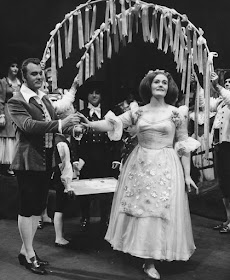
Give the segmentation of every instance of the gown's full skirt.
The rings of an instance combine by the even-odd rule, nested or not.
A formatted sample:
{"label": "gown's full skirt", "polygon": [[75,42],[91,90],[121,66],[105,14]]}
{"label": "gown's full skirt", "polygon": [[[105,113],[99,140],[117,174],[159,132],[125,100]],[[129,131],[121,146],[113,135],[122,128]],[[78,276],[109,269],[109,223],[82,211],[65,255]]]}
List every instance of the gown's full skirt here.
{"label": "gown's full skirt", "polygon": [[[180,159],[173,148],[166,147],[159,150],[149,149],[137,146],[130,155],[122,169],[118,182],[117,190],[114,195],[109,226],[105,238],[112,245],[113,249],[125,252],[137,257],[171,261],[176,260],[188,260],[195,250],[187,194],[185,188],[184,175]],[[162,204],[161,210],[154,208],[151,214],[144,212],[144,215],[136,215],[131,211],[122,210],[121,203],[125,196],[127,189],[125,186],[132,187],[132,181],[129,180],[130,171],[132,171],[134,164],[137,168],[132,175],[141,177],[137,174],[140,170],[139,165],[144,163],[139,160],[143,158],[145,163],[149,163],[143,172],[151,170],[156,170],[156,164],[160,158],[167,159],[167,165],[170,170],[169,174],[170,182],[168,186],[169,192],[167,198],[168,208]],[[160,193],[161,184],[154,185],[154,179],[150,187],[155,188],[156,192]],[[165,166],[157,166],[164,171]],[[149,201],[151,207],[151,202],[153,197]],[[144,181],[142,187],[145,187]],[[146,178],[147,174],[142,177]]]}

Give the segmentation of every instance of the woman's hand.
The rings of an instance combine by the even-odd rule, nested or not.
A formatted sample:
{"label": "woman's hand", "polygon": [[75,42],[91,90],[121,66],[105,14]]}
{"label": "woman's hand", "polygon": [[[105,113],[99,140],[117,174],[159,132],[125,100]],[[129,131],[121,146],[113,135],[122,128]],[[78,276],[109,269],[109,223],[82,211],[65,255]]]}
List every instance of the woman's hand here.
{"label": "woman's hand", "polygon": [[187,178],[186,176],[185,181],[187,192],[191,192],[191,186],[196,190],[196,194],[199,194],[199,190],[195,183],[190,176],[188,177]]}
{"label": "woman's hand", "polygon": [[89,127],[91,122],[81,113],[80,112],[76,112],[77,115],[80,119],[81,124],[85,126],[85,127]]}
{"label": "woman's hand", "polygon": [[78,112],[76,112],[76,113],[81,120],[82,121],[87,124],[87,123],[91,123],[90,122],[82,113]]}

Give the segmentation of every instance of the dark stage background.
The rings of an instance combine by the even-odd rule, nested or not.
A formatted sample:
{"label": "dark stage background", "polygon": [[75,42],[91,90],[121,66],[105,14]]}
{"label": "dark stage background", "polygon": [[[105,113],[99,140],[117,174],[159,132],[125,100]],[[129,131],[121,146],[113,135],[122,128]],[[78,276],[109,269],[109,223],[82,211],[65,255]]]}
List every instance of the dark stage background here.
{"label": "dark stage background", "polygon": [[[49,34],[54,28],[57,23],[62,21],[66,13],[71,12],[74,8],[85,1],[83,0],[42,0],[38,1],[30,0],[0,0],[1,4],[0,13],[0,32],[1,36],[0,45],[0,77],[4,76],[5,66],[8,57],[13,56],[18,57],[20,61],[28,57],[37,57],[41,58],[47,42],[50,36]],[[105,62],[103,67],[98,73],[99,78],[106,81],[107,90],[111,93],[107,95],[107,103],[112,104],[121,101],[129,91],[137,90],[140,80],[146,73],[149,69],[165,69],[173,73],[176,81],[180,84],[180,76],[176,72],[171,53],[166,55],[162,52],[158,51],[155,44],[144,43],[140,35],[135,37],[133,43],[126,46],[126,48],[122,48],[119,53],[114,55],[111,60]],[[204,31],[204,36],[207,40],[209,49],[218,53],[219,57],[214,59],[214,64],[215,68],[230,68],[230,49],[229,26],[230,21],[229,12],[229,1],[223,0],[216,1],[204,0],[162,0],[154,1],[148,0],[147,2],[163,5],[167,7],[176,9],[179,13],[187,15],[189,19],[197,28],[201,27]],[[79,53],[75,49],[72,53],[70,58],[65,62],[65,66],[59,72],[59,86],[66,88],[70,86],[74,77],[77,73],[76,64]],[[104,2],[100,7],[99,11],[102,23],[104,19]]]}

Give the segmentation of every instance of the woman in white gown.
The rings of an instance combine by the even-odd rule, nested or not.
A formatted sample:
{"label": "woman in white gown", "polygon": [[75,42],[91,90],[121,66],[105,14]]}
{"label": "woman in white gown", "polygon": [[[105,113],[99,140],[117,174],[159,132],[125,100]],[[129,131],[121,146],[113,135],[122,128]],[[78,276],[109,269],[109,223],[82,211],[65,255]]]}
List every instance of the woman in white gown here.
{"label": "woman in white gown", "polygon": [[148,73],[140,83],[140,95],[146,104],[140,108],[136,103],[131,104],[131,110],[119,116],[115,116],[111,111],[105,116],[105,120],[93,122],[83,119],[89,129],[93,128],[100,131],[107,131],[112,140],[119,140],[122,134],[122,129],[135,123],[137,131],[138,144],[128,158],[122,168],[112,206],[109,226],[105,238],[111,244],[114,249],[145,259],[144,270],[151,278],[160,279],[160,276],[154,265],[154,260],[165,260],[169,261],[178,260],[187,261],[193,253],[195,249],[192,231],[190,215],[186,190],[191,191],[191,186],[198,190],[190,175],[190,152],[199,147],[199,142],[189,137],[187,133],[187,107],[183,106],[178,108],[171,105],[177,97],[178,89],[171,75],[161,70],[156,70]]}

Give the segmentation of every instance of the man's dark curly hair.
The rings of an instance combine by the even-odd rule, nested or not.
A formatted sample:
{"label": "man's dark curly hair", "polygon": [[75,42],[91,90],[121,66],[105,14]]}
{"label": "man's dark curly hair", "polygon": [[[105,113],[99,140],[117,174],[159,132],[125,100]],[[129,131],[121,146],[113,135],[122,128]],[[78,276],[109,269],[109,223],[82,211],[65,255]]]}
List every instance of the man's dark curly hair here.
{"label": "man's dark curly hair", "polygon": [[168,80],[168,90],[166,95],[164,99],[166,103],[171,105],[175,103],[178,97],[179,91],[177,85],[171,75],[171,74],[162,70],[157,70],[153,71],[149,71],[149,73],[144,77],[140,83],[139,90],[139,94],[144,103],[147,104],[149,103],[152,97],[152,91],[151,86],[154,79],[158,74],[162,74],[166,76]]}

